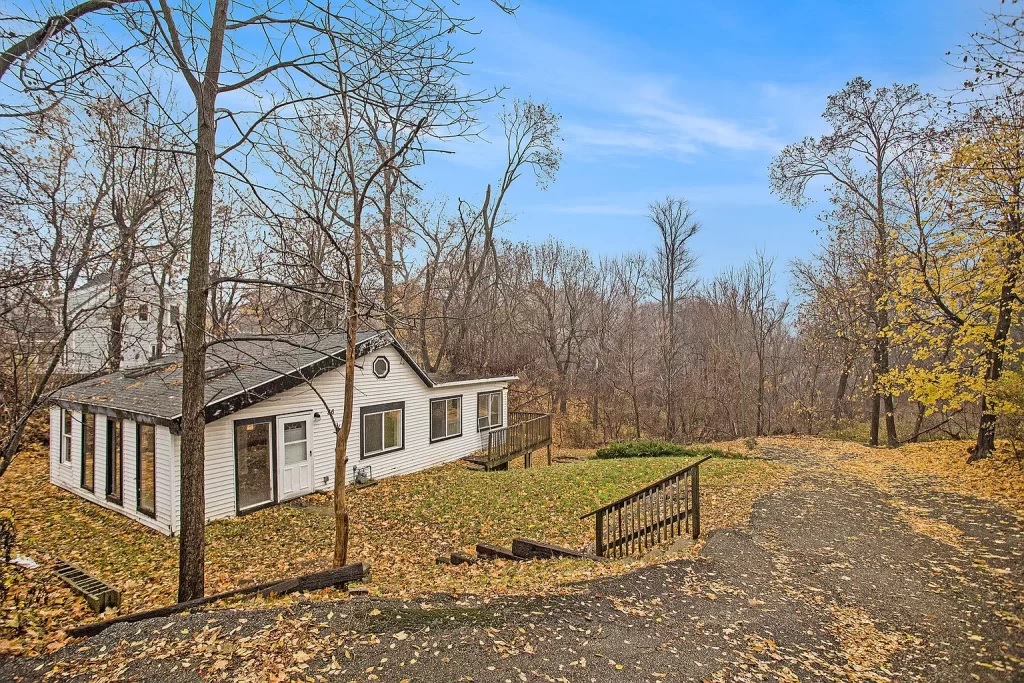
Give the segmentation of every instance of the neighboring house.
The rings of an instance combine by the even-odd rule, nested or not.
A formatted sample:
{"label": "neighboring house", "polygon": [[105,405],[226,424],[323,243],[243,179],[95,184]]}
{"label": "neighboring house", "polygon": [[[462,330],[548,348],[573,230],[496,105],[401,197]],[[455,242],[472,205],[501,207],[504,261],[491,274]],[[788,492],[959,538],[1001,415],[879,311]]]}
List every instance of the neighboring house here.
{"label": "neighboring house", "polygon": [[[322,338],[300,336],[260,338],[215,345],[208,353],[206,377],[206,519],[211,520],[236,516],[313,492],[333,489],[335,429],[328,409],[340,423],[344,394],[344,335],[337,334]],[[50,413],[50,482],[167,534],[175,534],[179,528],[181,366],[177,355],[149,365],[83,381],[60,392]],[[506,424],[508,383],[516,377],[443,377],[425,373],[388,332],[366,332],[358,336],[353,424],[348,444],[348,480],[358,473],[378,478],[413,472],[458,459],[487,447],[487,431]]]}
{"label": "neighboring house", "polygon": [[[93,373],[108,366],[111,329],[111,314],[112,294],[109,274],[99,274],[70,293],[68,299],[68,317],[75,322],[58,369],[62,373],[77,375]],[[128,369],[144,365],[156,358],[159,348],[166,354],[178,349],[178,321],[184,306],[180,298],[170,297],[161,312],[156,285],[141,282],[132,283],[124,313],[123,326],[123,344],[121,368]],[[158,337],[162,334],[163,344],[158,345]]]}

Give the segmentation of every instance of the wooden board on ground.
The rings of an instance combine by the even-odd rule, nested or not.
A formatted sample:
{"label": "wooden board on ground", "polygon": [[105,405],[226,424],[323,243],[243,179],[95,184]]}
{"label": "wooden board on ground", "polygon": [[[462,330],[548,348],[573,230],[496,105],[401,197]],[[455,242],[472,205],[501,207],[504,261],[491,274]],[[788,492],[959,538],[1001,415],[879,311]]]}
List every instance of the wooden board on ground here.
{"label": "wooden board on ground", "polygon": [[480,543],[476,545],[476,551],[478,556],[485,559],[500,559],[514,561],[522,561],[524,558],[517,556],[509,549],[489,544]]}
{"label": "wooden board on ground", "polygon": [[512,551],[514,555],[524,559],[548,559],[561,557],[602,561],[606,562],[607,558],[600,557],[571,549],[525,538],[515,538],[512,544]]}
{"label": "wooden board on ground", "polygon": [[220,600],[259,592],[262,596],[283,594],[303,590],[314,590],[368,579],[370,575],[370,566],[364,563],[357,563],[295,578],[275,580],[236,589],[188,601],[131,614],[73,628],[68,632],[71,637],[86,637],[96,635],[111,626],[121,623],[132,623],[148,619],[173,615]]}

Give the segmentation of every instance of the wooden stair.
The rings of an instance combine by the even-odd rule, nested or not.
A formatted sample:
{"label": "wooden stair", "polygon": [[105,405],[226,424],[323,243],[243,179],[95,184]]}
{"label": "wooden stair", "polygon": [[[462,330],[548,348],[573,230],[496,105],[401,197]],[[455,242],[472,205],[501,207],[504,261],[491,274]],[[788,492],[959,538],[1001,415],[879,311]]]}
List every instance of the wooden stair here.
{"label": "wooden stair", "polygon": [[515,538],[509,548],[479,542],[476,546],[476,558],[460,552],[453,552],[449,555],[441,555],[436,558],[437,564],[448,564],[452,565],[469,564],[474,564],[479,561],[491,560],[522,561],[533,559],[543,559],[564,558],[585,559],[595,561],[607,561],[607,558],[600,557],[585,551],[579,551],[559,546],[524,538]]}

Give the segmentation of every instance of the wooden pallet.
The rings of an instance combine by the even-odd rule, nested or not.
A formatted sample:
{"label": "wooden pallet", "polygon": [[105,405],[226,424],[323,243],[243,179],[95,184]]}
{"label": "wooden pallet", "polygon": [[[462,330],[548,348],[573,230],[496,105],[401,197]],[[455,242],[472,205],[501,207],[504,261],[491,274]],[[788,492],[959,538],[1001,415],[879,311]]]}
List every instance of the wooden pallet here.
{"label": "wooden pallet", "polygon": [[55,566],[55,571],[58,577],[70,586],[75,593],[83,596],[93,611],[100,614],[109,607],[115,608],[120,606],[121,594],[119,590],[92,576],[76,566],[62,560],[58,560]]}

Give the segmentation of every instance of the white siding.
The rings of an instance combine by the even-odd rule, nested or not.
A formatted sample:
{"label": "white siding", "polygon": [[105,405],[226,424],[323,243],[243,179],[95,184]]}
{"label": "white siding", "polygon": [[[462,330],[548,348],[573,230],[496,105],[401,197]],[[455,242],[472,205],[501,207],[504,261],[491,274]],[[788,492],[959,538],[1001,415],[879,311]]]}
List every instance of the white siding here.
{"label": "white siding", "polygon": [[[83,374],[98,371],[106,365],[109,359],[110,313],[107,306],[111,305],[109,285],[105,283],[99,287],[93,286],[85,287],[72,293],[68,301],[69,309],[73,314],[83,316],[75,322],[76,327],[69,336],[66,355],[60,366],[61,371],[73,374]],[[126,305],[121,369],[128,369],[148,363],[158,338],[158,292],[153,284],[133,283]],[[170,306],[177,305],[183,311],[183,300],[170,295],[165,303],[164,318],[164,354],[173,352],[176,345],[177,333],[170,315]],[[140,302],[149,304],[149,314],[145,322],[138,318]]]}
{"label": "white siding", "polygon": [[[507,424],[507,389],[504,381],[428,388],[412,368],[394,348],[389,346],[360,359],[357,368],[352,432],[348,445],[348,476],[351,480],[352,466],[371,466],[374,478],[410,473],[455,460],[486,447],[487,434],[476,430],[476,396],[478,392],[506,389],[503,402],[503,424]],[[314,391],[307,385],[296,387],[210,424],[206,427],[206,515],[208,520],[235,516],[234,421],[306,412],[320,413],[321,417],[313,421],[312,445],[313,457],[313,484],[316,491],[333,489],[335,430],[324,406],[325,400],[340,421],[344,395],[344,369],[340,368],[324,374],[313,380]],[[404,449],[364,459],[359,458],[361,428],[359,416],[361,406],[405,401]],[[433,443],[429,443],[429,399],[455,395],[463,396],[463,436]],[[388,376],[380,380],[372,374],[372,360],[382,354],[390,360],[391,368]]]}
{"label": "white siding", "polygon": [[95,469],[93,492],[81,487],[82,449],[82,413],[73,410],[72,445],[71,463],[60,463],[61,425],[61,408],[53,407],[50,412],[50,479],[52,483],[102,507],[118,512],[147,526],[168,534],[172,532],[172,447],[171,436],[166,426],[156,426],[156,519],[137,511],[136,448],[136,422],[124,419],[122,431],[124,441],[123,460],[123,493],[121,506],[106,499],[106,415],[96,414]]}
{"label": "white siding", "polygon": [[[476,431],[477,393],[503,389],[503,424],[507,424],[507,384],[503,380],[428,388],[414,370],[391,345],[361,359],[357,367],[352,432],[348,445],[348,479],[354,466],[370,466],[375,479],[409,473],[459,459],[487,447],[487,433]],[[320,413],[320,418],[314,419],[310,445],[313,455],[313,485],[315,490],[333,489],[335,430],[324,400],[340,421],[344,395],[344,368],[339,368],[319,376],[312,385],[301,385],[207,425],[205,474],[206,520],[235,516],[234,422],[238,420],[303,413]],[[60,427],[60,408],[51,409],[51,482],[95,503],[169,534],[179,530],[180,438],[163,426],[157,426],[157,520],[136,511],[136,423],[124,420],[124,494],[122,507],[105,499],[105,464],[106,418],[97,414],[95,493],[81,489],[80,414],[76,414],[72,464],[59,463]],[[404,448],[364,459],[360,457],[360,407],[404,401]],[[462,436],[431,444],[429,440],[429,399],[462,395]],[[372,360],[383,354],[392,364],[388,376],[381,379],[372,374]]]}

